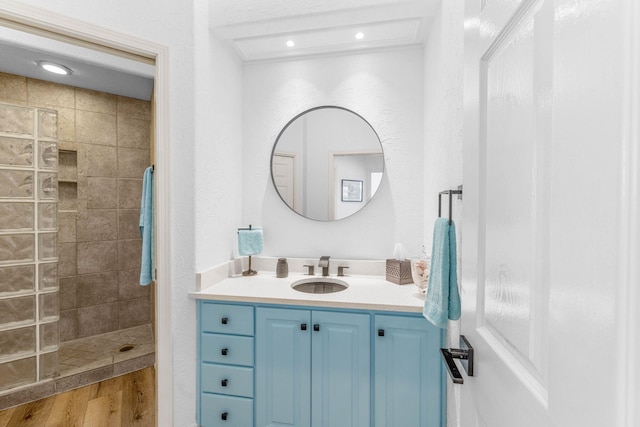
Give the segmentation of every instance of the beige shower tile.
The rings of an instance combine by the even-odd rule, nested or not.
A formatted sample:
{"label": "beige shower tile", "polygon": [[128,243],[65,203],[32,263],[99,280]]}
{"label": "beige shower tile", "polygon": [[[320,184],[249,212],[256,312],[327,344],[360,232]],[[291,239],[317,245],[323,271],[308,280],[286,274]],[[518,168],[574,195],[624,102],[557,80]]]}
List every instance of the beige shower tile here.
{"label": "beige shower tile", "polygon": [[142,179],[144,171],[150,164],[150,154],[149,150],[143,150],[131,148],[118,148],[118,176],[121,178],[137,178]]}
{"label": "beige shower tile", "polygon": [[142,187],[143,182],[142,179],[118,179],[118,207],[122,209],[139,209],[141,205]]}
{"label": "beige shower tile", "polygon": [[5,73],[0,73],[0,100],[4,102],[9,101],[20,101],[24,102],[27,101],[27,88],[26,77],[19,76]]}
{"label": "beige shower tile", "polygon": [[58,273],[60,278],[66,277],[77,276],[77,247],[76,243],[58,243]]}
{"label": "beige shower tile", "polygon": [[61,141],[76,141],[76,114],[75,109],[69,108],[60,107],[56,107],[58,114],[58,139]]}
{"label": "beige shower tile", "polygon": [[78,272],[79,275],[118,270],[118,246],[116,241],[99,241],[97,242],[83,242],[77,244]]}
{"label": "beige shower tile", "polygon": [[29,78],[27,81],[28,101],[30,105],[39,106],[46,106],[75,108],[75,92],[73,87],[34,79]]}
{"label": "beige shower tile", "polygon": [[117,177],[117,151],[116,147],[87,144],[87,158],[89,165],[87,172],[87,176],[92,177]]}
{"label": "beige shower tile", "polygon": [[129,270],[118,270],[119,300],[124,300],[140,298],[145,298],[149,299],[150,290],[150,286],[142,286],[139,284],[140,274],[140,269],[133,269]]}
{"label": "beige shower tile", "polygon": [[80,110],[76,110],[76,141],[94,144],[115,146],[117,142],[116,127],[116,116],[110,114],[91,112]]}
{"label": "beige shower tile", "polygon": [[118,223],[118,239],[122,240],[127,239],[139,239],[141,238],[139,225],[140,221],[140,215],[139,210],[123,210],[118,211],[119,218]]}
{"label": "beige shower tile", "polygon": [[119,309],[119,328],[127,328],[145,324],[150,322],[150,317],[149,298],[140,298],[131,300],[121,301],[118,303]]}
{"label": "beige shower tile", "polygon": [[115,240],[118,238],[118,223],[116,210],[98,209],[88,209],[86,218],[79,218],[77,221],[77,241],[80,242],[94,241]]}
{"label": "beige shower tile", "polygon": [[87,208],[92,209],[113,209],[117,208],[117,180],[114,178],[90,177],[87,180]]}
{"label": "beige shower tile", "polygon": [[76,222],[75,218],[63,218],[59,217],[58,222],[58,243],[74,243],[77,239]]}
{"label": "beige shower tile", "polygon": [[117,105],[118,115],[121,117],[131,117],[150,120],[151,116],[151,103],[147,101],[135,99],[122,96],[117,96]]}
{"label": "beige shower tile", "polygon": [[108,303],[78,309],[78,337],[80,338],[109,332],[118,329],[118,303]]}
{"label": "beige shower tile", "polygon": [[64,278],[59,279],[59,302],[61,311],[66,310],[75,309],[77,306],[76,294],[77,282],[77,276]]}
{"label": "beige shower tile", "polygon": [[75,308],[70,310],[65,310],[60,312],[60,320],[59,324],[60,330],[60,342],[74,340],[78,337],[77,330],[78,326],[77,311]]}
{"label": "beige shower tile", "polygon": [[80,110],[111,114],[116,114],[117,110],[117,99],[116,95],[86,89],[76,88],[76,109]]}
{"label": "beige shower tile", "polygon": [[141,251],[142,245],[140,239],[135,240],[118,240],[118,270],[140,269],[141,261]]}
{"label": "beige shower tile", "polygon": [[118,132],[118,147],[128,147],[148,150],[150,147],[150,121],[145,119],[140,119],[123,116],[118,116],[117,130]]}
{"label": "beige shower tile", "polygon": [[103,273],[78,276],[77,293],[77,307],[85,307],[117,301],[118,297],[118,271],[111,271]]}

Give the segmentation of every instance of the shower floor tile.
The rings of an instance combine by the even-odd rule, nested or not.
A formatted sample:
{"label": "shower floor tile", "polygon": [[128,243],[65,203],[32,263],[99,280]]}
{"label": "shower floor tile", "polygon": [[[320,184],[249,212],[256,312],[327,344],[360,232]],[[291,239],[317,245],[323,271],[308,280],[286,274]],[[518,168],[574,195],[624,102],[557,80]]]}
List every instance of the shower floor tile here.
{"label": "shower floor tile", "polygon": [[[154,353],[155,347],[151,325],[148,324],[89,337],[61,343],[59,349],[59,355],[60,377],[64,377],[106,366]],[[133,345],[132,349],[123,352],[119,350],[126,345]]]}

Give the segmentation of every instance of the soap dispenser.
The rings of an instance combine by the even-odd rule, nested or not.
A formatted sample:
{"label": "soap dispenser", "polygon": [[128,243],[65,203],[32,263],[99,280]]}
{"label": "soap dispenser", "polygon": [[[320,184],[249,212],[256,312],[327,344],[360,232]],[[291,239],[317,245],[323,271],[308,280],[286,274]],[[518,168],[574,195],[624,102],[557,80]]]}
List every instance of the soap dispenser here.
{"label": "soap dispenser", "polygon": [[279,258],[277,263],[276,270],[276,277],[279,278],[287,278],[288,276],[288,266],[287,259],[285,258]]}

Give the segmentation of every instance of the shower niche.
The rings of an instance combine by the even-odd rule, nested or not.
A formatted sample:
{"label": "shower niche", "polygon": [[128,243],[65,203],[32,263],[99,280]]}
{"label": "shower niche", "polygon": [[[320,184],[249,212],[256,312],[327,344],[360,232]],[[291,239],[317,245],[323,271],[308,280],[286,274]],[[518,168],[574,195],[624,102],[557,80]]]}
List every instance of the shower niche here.
{"label": "shower niche", "polygon": [[66,150],[60,149],[58,154],[59,162],[58,182],[59,188],[59,211],[64,212],[78,212],[78,153],[74,150]]}

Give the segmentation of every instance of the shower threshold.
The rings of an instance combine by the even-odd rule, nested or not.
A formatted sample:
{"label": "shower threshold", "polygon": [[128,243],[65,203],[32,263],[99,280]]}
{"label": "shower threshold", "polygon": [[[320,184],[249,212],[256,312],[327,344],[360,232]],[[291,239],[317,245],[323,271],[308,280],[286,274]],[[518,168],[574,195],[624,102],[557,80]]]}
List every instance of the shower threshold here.
{"label": "shower threshold", "polygon": [[102,381],[151,366],[155,365],[155,347],[151,325],[147,324],[94,336],[60,343],[59,348],[59,375],[51,380],[40,383],[8,393],[0,395],[0,410],[37,400],[83,386]]}
{"label": "shower threshold", "polygon": [[[60,378],[65,377],[111,365],[115,365],[153,354],[155,350],[151,325],[144,325],[60,343],[59,354]],[[133,346],[129,350],[121,351],[124,347]]]}

